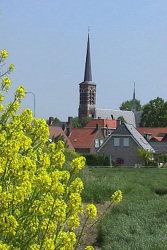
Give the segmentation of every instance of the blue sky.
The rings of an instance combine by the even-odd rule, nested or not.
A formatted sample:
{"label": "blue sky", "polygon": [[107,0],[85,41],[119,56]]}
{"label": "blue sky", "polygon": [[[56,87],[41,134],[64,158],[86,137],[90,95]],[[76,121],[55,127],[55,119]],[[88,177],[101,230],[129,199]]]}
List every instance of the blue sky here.
{"label": "blue sky", "polygon": [[[9,58],[8,63],[14,63],[16,68],[14,72],[11,76],[13,85],[9,93],[8,100],[12,99],[14,91],[18,85],[24,85],[27,91],[31,91],[35,93],[36,97],[36,113],[38,117],[43,117],[46,119],[50,116],[58,117],[62,120],[67,120],[67,116],[77,116],[79,100],[79,89],[78,84],[83,81],[88,26],[90,26],[90,34],[92,69],[93,80],[97,85],[97,108],[111,108],[118,109],[121,103],[132,98],[133,90],[133,82],[136,81],[136,98],[144,104],[158,96],[167,100],[166,92],[167,78],[167,1],[163,0],[67,0],[0,0],[0,7],[1,12],[0,19],[0,49],[6,49],[9,54]],[[27,95],[22,105],[23,108],[29,107],[33,110],[33,96]]]}

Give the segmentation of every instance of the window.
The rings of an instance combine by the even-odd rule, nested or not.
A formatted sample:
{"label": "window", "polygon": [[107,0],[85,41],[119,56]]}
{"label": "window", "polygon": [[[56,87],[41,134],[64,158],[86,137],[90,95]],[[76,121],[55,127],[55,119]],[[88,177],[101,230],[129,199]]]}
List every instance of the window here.
{"label": "window", "polygon": [[116,147],[120,146],[120,138],[114,138],[114,146],[118,146]]}
{"label": "window", "polygon": [[100,141],[100,146],[103,144],[104,140],[102,138]]}
{"label": "window", "polygon": [[129,147],[129,138],[123,138],[123,146],[125,147]]}
{"label": "window", "polygon": [[99,148],[99,139],[95,139],[95,148]]}

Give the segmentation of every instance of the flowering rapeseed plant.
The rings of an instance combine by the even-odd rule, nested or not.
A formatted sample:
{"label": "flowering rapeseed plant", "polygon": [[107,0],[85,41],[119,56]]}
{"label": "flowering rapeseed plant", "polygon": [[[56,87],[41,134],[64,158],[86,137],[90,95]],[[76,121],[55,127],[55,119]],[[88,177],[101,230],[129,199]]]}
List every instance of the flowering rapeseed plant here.
{"label": "flowering rapeseed plant", "polygon": [[120,203],[120,200],[121,202],[123,198],[122,191],[120,190],[118,190],[115,192],[114,193],[111,197],[111,200],[112,204],[116,205]]}
{"label": "flowering rapeseed plant", "polygon": [[[46,122],[42,119],[37,119],[33,117],[31,110],[27,109],[20,114],[16,114],[25,95],[25,89],[21,86],[16,90],[13,102],[9,103],[5,109],[3,104],[5,93],[7,93],[11,85],[10,79],[0,72],[1,81],[0,94],[0,249],[9,250],[15,249],[20,250],[29,249],[33,250],[44,249],[49,250],[56,249],[65,250],[76,249],[79,245],[83,230],[79,236],[76,235],[75,229],[80,226],[80,216],[84,210],[82,203],[81,194],[84,187],[82,180],[76,176],[85,166],[85,157],[76,157],[71,163],[68,170],[64,170],[63,166],[65,162],[64,149],[64,143],[60,141],[56,144],[52,143],[48,145],[49,131]],[[94,220],[97,214],[96,208],[92,203],[86,207],[84,227],[88,220]],[[8,54],[4,49],[0,53],[0,64],[7,59]],[[11,64],[5,74],[7,74],[15,68]],[[89,246],[85,249],[93,249],[93,247]]]}

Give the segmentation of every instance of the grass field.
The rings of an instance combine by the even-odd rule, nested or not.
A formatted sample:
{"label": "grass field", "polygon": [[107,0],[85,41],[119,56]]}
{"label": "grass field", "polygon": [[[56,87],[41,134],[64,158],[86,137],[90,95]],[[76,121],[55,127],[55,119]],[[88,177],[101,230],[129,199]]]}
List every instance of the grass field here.
{"label": "grass field", "polygon": [[123,201],[118,206],[111,210],[109,214],[100,222],[99,227],[97,241],[101,249],[107,250],[112,249],[128,250],[132,249],[143,250],[143,249],[150,250],[160,250],[167,249],[167,174],[167,170],[161,169],[148,169],[144,168],[138,169],[121,169],[94,168],[87,170],[81,175],[85,185],[85,189],[83,195],[84,202],[102,203],[110,199],[111,194],[118,189],[121,189],[123,193]]}

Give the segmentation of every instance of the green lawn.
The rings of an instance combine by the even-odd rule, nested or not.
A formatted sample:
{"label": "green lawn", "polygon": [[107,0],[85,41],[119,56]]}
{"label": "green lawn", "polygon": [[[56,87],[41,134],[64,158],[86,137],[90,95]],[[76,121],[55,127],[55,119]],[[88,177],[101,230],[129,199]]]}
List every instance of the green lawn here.
{"label": "green lawn", "polygon": [[103,219],[99,225],[99,231],[97,241],[100,247],[106,250],[111,249],[130,250],[130,249],[160,250],[167,249],[167,174],[167,170],[163,169],[148,169],[144,168],[138,169],[111,169],[93,168],[88,170],[86,170],[82,175],[85,185],[85,189],[83,195],[83,200],[86,202],[102,203],[107,200],[109,200],[112,193],[118,189],[121,189],[123,193],[123,201],[118,206],[111,210],[109,214]]}

